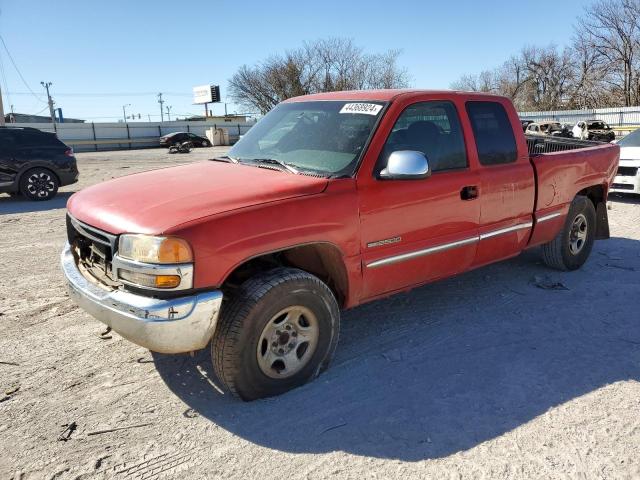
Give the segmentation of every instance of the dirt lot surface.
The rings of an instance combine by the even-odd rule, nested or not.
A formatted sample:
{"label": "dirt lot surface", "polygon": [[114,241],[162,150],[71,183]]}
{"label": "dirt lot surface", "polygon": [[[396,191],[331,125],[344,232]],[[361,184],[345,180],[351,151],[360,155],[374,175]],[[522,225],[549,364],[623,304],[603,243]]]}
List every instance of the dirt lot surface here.
{"label": "dirt lot surface", "polygon": [[102,326],[69,300],[57,261],[65,240],[65,202],[72,192],[96,182],[143,170],[211,157],[217,149],[202,149],[187,155],[168,155],[160,150],[78,154],[81,183],[66,188],[50,203],[32,203],[0,196],[0,479],[59,478],[276,478],[307,479],[328,478],[555,478],[640,479],[640,200],[613,198],[610,212],[613,239],[597,242],[589,262],[579,272],[563,273],[545,269],[536,250],[515,259],[345,312],[341,339],[333,366],[314,382],[281,397],[245,404],[220,393],[212,384],[209,352],[175,356],[153,354],[114,335],[101,339]]}

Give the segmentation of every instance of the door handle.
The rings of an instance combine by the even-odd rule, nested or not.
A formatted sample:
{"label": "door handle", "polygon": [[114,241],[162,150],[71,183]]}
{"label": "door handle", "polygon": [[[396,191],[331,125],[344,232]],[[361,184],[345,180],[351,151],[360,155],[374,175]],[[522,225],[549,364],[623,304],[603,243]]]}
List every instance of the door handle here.
{"label": "door handle", "polygon": [[478,196],[478,190],[477,186],[464,186],[460,192],[460,196],[462,200],[472,200],[477,198]]}

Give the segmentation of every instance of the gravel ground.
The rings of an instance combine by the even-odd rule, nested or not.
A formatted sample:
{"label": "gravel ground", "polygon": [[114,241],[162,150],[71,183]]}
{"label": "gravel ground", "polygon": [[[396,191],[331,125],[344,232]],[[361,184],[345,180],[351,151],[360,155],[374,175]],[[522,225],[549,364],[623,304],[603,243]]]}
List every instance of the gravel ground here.
{"label": "gravel ground", "polygon": [[[544,268],[535,249],[517,258],[345,312],[341,339],[333,366],[312,384],[276,398],[245,404],[220,393],[211,378],[209,353],[173,356],[153,354],[114,335],[101,339],[102,325],[76,307],[67,296],[57,260],[65,239],[65,202],[72,191],[112,177],[211,157],[217,149],[200,149],[188,155],[168,155],[160,150],[78,154],[81,183],[63,188],[57,199],[43,204],[0,197],[0,478],[188,478],[479,478],[529,479],[538,478],[640,478],[640,316],[637,308],[640,290],[640,201],[617,196],[610,203],[612,240],[597,242],[589,261],[579,272],[559,273]],[[539,285],[562,284],[563,289],[539,289]]]}

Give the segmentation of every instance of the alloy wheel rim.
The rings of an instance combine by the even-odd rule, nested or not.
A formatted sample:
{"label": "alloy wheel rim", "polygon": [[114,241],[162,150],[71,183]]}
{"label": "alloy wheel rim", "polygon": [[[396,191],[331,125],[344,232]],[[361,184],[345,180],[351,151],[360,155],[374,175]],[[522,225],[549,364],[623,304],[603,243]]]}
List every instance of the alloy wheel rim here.
{"label": "alloy wheel rim", "polygon": [[573,255],[577,255],[583,249],[587,239],[588,225],[586,217],[582,214],[578,214],[574,219],[570,230],[569,239],[569,250]]}
{"label": "alloy wheel rim", "polygon": [[44,172],[37,172],[39,173],[34,173],[28,177],[27,184],[27,191],[32,195],[41,198],[47,197],[51,193],[55,190],[55,184],[51,176]]}
{"label": "alloy wheel rim", "polygon": [[287,378],[297,373],[307,365],[317,347],[319,334],[319,327],[316,315],[309,309],[302,306],[296,305],[285,308],[272,317],[264,328],[257,345],[257,359],[260,370],[268,377],[278,379]]}

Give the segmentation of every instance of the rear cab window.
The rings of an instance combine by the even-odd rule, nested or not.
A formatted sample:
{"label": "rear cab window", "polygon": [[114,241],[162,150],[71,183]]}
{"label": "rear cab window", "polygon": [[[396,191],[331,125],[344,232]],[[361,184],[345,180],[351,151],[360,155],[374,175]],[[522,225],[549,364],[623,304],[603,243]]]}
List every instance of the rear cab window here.
{"label": "rear cab window", "polygon": [[516,142],[511,123],[503,106],[499,102],[485,101],[471,101],[466,103],[466,109],[473,129],[480,164],[486,166],[512,163],[516,161],[518,155]]}

